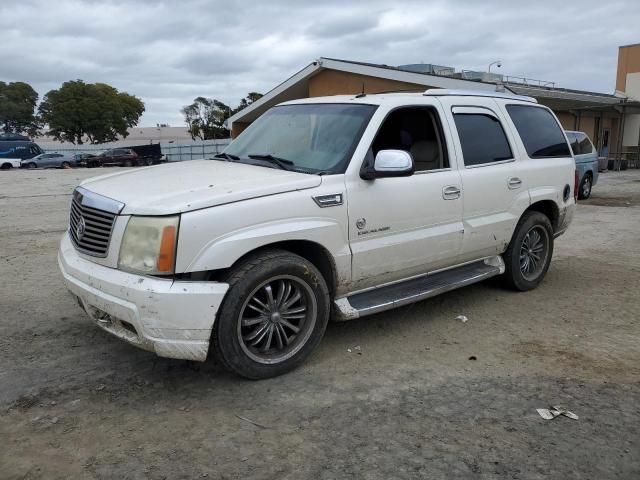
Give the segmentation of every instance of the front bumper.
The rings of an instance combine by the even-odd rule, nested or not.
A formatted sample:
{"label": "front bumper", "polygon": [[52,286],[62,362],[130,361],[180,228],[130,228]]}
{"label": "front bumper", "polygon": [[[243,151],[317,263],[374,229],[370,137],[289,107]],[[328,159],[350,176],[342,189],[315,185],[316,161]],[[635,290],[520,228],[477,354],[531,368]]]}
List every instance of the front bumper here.
{"label": "front bumper", "polygon": [[65,233],[60,246],[58,262],[67,287],[77,297],[80,304],[97,325],[112,334],[136,346],[155,352],[158,356],[201,361],[206,361],[211,333],[218,309],[228,289],[226,283],[177,281],[133,274],[96,264],[80,256],[71,243],[68,233]]}

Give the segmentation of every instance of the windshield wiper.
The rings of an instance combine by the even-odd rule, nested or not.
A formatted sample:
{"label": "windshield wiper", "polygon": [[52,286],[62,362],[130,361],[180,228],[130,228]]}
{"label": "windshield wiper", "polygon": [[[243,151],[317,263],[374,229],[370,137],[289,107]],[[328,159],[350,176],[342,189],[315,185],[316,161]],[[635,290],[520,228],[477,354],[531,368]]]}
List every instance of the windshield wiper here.
{"label": "windshield wiper", "polygon": [[238,160],[241,158],[237,156],[223,152],[215,155],[214,154],[214,158],[220,158],[228,160]]}
{"label": "windshield wiper", "polygon": [[292,167],[296,164],[290,160],[268,154],[249,154],[248,157],[252,159],[263,160],[267,161],[275,165],[284,170],[293,170]]}

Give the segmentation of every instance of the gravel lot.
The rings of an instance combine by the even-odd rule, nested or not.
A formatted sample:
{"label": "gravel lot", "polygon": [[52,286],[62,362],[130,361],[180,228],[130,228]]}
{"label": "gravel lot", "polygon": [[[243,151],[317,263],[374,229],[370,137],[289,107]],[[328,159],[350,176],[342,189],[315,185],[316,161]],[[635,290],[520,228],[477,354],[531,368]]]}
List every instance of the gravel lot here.
{"label": "gravel lot", "polygon": [[[225,372],[211,361],[201,364],[157,358],[111,337],[90,323],[63,286],[56,262],[57,245],[66,225],[71,191],[79,181],[99,172],[80,170],[0,171],[0,478],[241,478],[388,479],[392,478],[627,479],[640,477],[640,171],[603,173],[591,199],[580,204],[571,230],[557,240],[554,259],[545,281],[537,290],[522,294],[507,291],[490,281],[391,312],[343,324],[331,324],[318,351],[303,367],[286,376],[259,382],[244,381]],[[545,422],[535,410],[561,404],[581,417],[576,421],[563,417]],[[462,313],[470,319],[465,324],[454,318]]]}

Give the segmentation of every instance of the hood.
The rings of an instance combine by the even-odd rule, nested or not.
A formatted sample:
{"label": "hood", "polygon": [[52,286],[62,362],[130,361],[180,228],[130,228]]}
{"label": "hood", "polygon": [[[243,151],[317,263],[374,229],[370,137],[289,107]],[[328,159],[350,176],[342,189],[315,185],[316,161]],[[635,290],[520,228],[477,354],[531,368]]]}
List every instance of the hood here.
{"label": "hood", "polygon": [[89,179],[80,184],[85,188],[96,193],[124,203],[123,214],[151,215],[165,215],[195,210],[258,197],[317,187],[322,181],[320,176],[245,164],[212,160],[198,160],[176,163],[172,163],[109,174]]}

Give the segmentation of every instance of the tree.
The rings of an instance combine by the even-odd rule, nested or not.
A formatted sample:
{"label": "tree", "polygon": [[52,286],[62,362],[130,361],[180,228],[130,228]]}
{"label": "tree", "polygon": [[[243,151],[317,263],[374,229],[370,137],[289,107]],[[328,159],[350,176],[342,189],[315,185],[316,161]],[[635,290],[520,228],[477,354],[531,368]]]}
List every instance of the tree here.
{"label": "tree", "polygon": [[250,105],[261,98],[264,95],[256,92],[250,92],[246,97],[241,100],[239,105],[232,112],[232,116]]}
{"label": "tree", "polygon": [[49,91],[45,96],[39,108],[39,112],[42,120],[48,127],[48,134],[60,141],[66,141],[76,144],[90,143],[95,144],[116,141],[118,136],[127,137],[129,128],[135,126],[145,109],[143,102],[135,96],[122,92],[111,86],[103,83],[87,84],[80,80],[65,82],[59,89]]}
{"label": "tree", "polygon": [[184,107],[181,111],[185,118],[192,139],[199,138],[203,140],[214,139],[228,138],[230,134],[229,130],[225,127],[225,121],[231,116],[245,108],[255,101],[262,97],[262,93],[252,92],[241,100],[239,105],[234,109],[215,99],[200,97],[195,98],[193,103]]}
{"label": "tree", "polygon": [[200,138],[200,140],[226,138],[229,136],[229,132],[224,125],[225,120],[230,116],[231,110],[228,106],[218,100],[201,97],[197,97],[192,104],[185,106],[181,111],[185,117],[192,139]]}
{"label": "tree", "polygon": [[34,136],[37,134],[38,126],[37,118],[35,114],[35,110],[38,99],[38,94],[29,84],[22,82],[7,83],[0,81],[0,126],[3,133],[8,134],[12,133],[17,134],[25,133]]}

